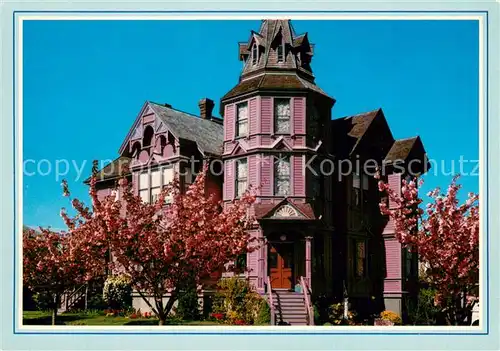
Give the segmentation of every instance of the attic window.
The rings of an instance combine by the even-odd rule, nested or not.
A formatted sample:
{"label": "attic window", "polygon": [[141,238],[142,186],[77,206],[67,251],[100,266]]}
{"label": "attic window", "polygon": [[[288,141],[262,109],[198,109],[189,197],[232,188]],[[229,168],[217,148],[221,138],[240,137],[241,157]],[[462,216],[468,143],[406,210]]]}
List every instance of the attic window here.
{"label": "attic window", "polygon": [[277,61],[280,62],[284,62],[284,47],[283,43],[280,43],[277,48]]}
{"label": "attic window", "polygon": [[257,46],[255,43],[252,47],[252,64],[255,65],[257,64],[258,60],[258,53]]}

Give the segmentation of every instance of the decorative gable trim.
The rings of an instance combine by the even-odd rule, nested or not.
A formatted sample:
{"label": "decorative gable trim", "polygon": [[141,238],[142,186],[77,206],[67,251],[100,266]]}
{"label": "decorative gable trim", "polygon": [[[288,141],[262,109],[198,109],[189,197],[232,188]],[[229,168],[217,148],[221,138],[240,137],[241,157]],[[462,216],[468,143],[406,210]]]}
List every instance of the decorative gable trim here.
{"label": "decorative gable trim", "polygon": [[274,212],[270,217],[271,218],[288,218],[286,219],[293,218],[304,218],[304,216],[299,213],[299,211],[289,204],[286,204],[281,206],[277,209]]}
{"label": "decorative gable trim", "polygon": [[278,137],[275,141],[270,147],[272,149],[278,148],[280,146],[285,146],[283,147],[287,150],[285,151],[290,151],[294,148],[292,146],[288,144],[288,143],[284,138],[283,136]]}
{"label": "decorative gable trim", "polygon": [[238,155],[243,153],[247,153],[247,151],[249,148],[249,146],[247,142],[243,140],[238,140],[236,143],[236,144],[230,153],[230,155]]}
{"label": "decorative gable trim", "polygon": [[135,129],[133,132],[132,136],[130,138],[131,141],[133,141],[141,139],[143,134],[143,126],[141,122]]}

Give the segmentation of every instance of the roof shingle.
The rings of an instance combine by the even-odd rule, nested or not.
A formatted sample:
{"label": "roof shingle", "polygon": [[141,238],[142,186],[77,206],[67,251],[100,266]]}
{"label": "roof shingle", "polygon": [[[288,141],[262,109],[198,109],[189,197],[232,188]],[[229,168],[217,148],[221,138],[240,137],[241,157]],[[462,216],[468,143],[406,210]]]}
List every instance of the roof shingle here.
{"label": "roof shingle", "polygon": [[196,143],[201,152],[212,155],[219,155],[222,153],[223,135],[223,127],[221,123],[216,122],[198,117],[169,107],[151,102],[148,102],[155,113],[167,126],[174,135],[179,138],[192,141]]}

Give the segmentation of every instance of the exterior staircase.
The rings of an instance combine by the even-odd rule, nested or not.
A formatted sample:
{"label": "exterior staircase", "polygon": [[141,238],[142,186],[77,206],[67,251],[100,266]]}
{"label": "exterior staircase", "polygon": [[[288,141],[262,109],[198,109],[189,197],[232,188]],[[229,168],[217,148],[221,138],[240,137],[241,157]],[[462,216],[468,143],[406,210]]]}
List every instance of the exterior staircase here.
{"label": "exterior staircase", "polygon": [[81,308],[86,308],[86,300],[88,287],[86,283],[73,289],[67,290],[60,298],[60,306],[58,310],[59,315],[61,313],[68,312],[74,309]]}
{"label": "exterior staircase", "polygon": [[272,298],[275,314],[275,325],[308,325],[308,318],[306,306],[304,299],[304,294],[288,290],[272,289]]}

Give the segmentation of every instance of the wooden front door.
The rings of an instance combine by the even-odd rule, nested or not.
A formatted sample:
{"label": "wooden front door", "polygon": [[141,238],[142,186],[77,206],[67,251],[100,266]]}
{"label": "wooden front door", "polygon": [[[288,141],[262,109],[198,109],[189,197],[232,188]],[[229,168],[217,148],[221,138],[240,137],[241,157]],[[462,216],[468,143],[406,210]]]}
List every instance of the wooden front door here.
{"label": "wooden front door", "polygon": [[272,288],[285,289],[291,289],[293,286],[293,243],[271,243],[269,251],[269,262],[268,262],[270,273],[271,284]]}

